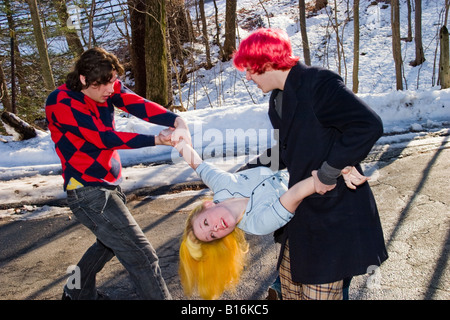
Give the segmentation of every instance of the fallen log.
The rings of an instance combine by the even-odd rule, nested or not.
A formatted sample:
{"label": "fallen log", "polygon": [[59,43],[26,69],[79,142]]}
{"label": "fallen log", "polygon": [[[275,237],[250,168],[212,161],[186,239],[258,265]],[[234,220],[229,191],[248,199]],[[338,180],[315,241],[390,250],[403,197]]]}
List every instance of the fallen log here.
{"label": "fallen log", "polygon": [[1,115],[1,119],[7,132],[14,136],[15,140],[25,140],[36,137],[37,135],[36,129],[13,113],[5,111]]}

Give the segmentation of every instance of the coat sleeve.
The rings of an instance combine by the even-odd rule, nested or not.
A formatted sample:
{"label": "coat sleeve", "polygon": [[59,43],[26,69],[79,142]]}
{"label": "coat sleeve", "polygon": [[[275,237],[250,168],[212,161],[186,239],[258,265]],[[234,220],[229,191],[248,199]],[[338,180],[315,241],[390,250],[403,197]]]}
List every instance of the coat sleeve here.
{"label": "coat sleeve", "polygon": [[326,128],[337,130],[337,139],[329,153],[326,162],[332,167],[340,170],[349,165],[355,165],[361,162],[368,154],[375,143],[381,136],[383,132],[383,126],[380,118],[369,106],[346,87],[341,77],[333,72],[324,69],[318,72],[318,75],[312,85],[313,104],[315,114],[319,122]]}

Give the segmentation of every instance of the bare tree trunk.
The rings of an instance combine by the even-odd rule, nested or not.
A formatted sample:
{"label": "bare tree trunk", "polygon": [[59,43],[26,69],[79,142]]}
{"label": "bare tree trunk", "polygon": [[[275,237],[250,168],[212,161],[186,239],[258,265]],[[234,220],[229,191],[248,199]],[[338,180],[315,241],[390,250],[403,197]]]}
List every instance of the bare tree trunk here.
{"label": "bare tree trunk", "polygon": [[10,42],[11,42],[10,46],[11,56],[10,55],[11,61],[11,102],[10,109],[12,113],[17,113],[16,98],[16,84],[15,80],[16,74],[15,69],[16,65],[15,56],[16,41],[15,32],[12,30],[10,30]]}
{"label": "bare tree trunk", "polygon": [[359,15],[359,0],[354,0],[353,6],[354,22],[354,40],[353,57],[354,55],[353,68],[352,76],[353,82],[353,86],[352,90],[354,93],[358,93],[359,87],[359,79],[358,75],[359,71],[359,42],[360,38]]}
{"label": "bare tree trunk", "polygon": [[440,31],[440,51],[439,72],[439,76],[441,87],[441,89],[445,89],[450,87],[450,74],[449,51],[449,33],[446,27],[444,25]]}
{"label": "bare tree trunk", "polygon": [[[187,81],[187,71],[185,65],[183,43],[188,42],[191,37],[189,34],[189,30],[185,13],[185,6],[183,1],[177,0],[170,0],[166,2],[166,8],[168,19],[168,29],[170,44],[170,54],[176,59],[171,59],[174,63],[173,67],[176,72],[177,79],[183,83]],[[180,70],[178,73],[178,66]]]}
{"label": "bare tree trunk", "polygon": [[221,61],[229,61],[232,55],[236,48],[236,16],[237,0],[226,0],[226,9],[225,34],[224,49],[223,47],[224,54]]}
{"label": "bare tree trunk", "polygon": [[190,43],[195,41],[195,37],[194,35],[195,33],[193,24],[189,9],[185,6],[184,9],[185,12],[184,12],[186,20],[186,26],[188,30],[189,40],[188,38],[187,42],[191,42]]}
{"label": "bare tree trunk", "polygon": [[[168,89],[169,103],[167,107],[168,109],[173,111],[175,109],[186,111],[183,105],[183,102],[181,88],[181,82],[187,82],[187,71],[184,62],[183,49],[181,44],[180,35],[181,34],[186,31],[186,26],[182,29],[178,24],[178,15],[184,15],[184,2],[179,0],[175,1],[168,1],[166,4],[168,18],[167,23],[168,27],[167,30],[169,34],[168,38],[169,46],[168,54],[171,55],[168,57],[169,69],[174,71],[178,88],[180,100],[180,105],[173,105],[173,94],[171,86],[171,79],[172,77],[171,72],[168,72],[168,82],[169,84]],[[174,53],[175,59],[171,57]],[[184,22],[180,21],[184,25],[185,19]],[[180,72],[178,69],[179,66]]]}
{"label": "bare tree trunk", "polygon": [[338,11],[337,2],[338,1],[334,0],[334,21],[335,21],[333,26],[336,34],[336,44],[338,60],[338,72],[341,76],[341,64],[342,58],[341,60],[341,55],[340,48],[341,50],[340,42],[341,42],[339,34],[339,29],[338,16],[337,18]]}
{"label": "bare tree trunk", "polygon": [[95,38],[93,29],[94,29],[93,23],[96,9],[96,0],[92,0],[91,3],[90,8],[88,13],[88,9],[86,6],[85,9],[86,15],[88,19],[88,31],[88,48],[91,48],[96,46],[96,40]]}
{"label": "bare tree trunk", "polygon": [[216,43],[219,48],[219,55],[221,58],[223,62],[224,58],[224,52],[223,47],[220,40],[220,33],[221,33],[220,29],[220,25],[218,17],[218,6],[217,8],[216,0],[213,0],[214,5],[215,9],[215,16],[216,34]]}
{"label": "bare tree trunk", "polygon": [[446,26],[447,24],[448,18],[448,14],[450,6],[450,0],[445,0],[445,6],[444,10],[445,8],[444,20],[443,25]]}
{"label": "bare tree trunk", "polygon": [[406,37],[405,41],[410,42],[412,41],[412,33],[411,18],[411,14],[412,10],[411,5],[411,0],[406,0],[408,12],[407,16],[408,24],[407,39]]}
{"label": "bare tree trunk", "polygon": [[[172,53],[171,54],[172,43],[171,38],[169,34],[167,11],[165,10],[166,14],[165,15],[165,32],[166,54],[166,64],[167,62],[166,71],[166,99],[167,103],[164,106],[168,108],[173,105],[173,101],[172,78],[172,69],[174,69],[177,67],[173,64]],[[179,82],[179,76],[178,69],[175,73],[177,79],[178,84]],[[166,3],[166,0],[163,1]]]}
{"label": "bare tree trunk", "polygon": [[135,83],[134,89],[135,93],[143,97],[146,97],[146,78],[145,55],[145,45],[141,45],[145,43],[145,31],[146,7],[143,0],[128,0],[128,5],[130,14],[131,34],[131,49],[130,53],[132,69]]}
{"label": "bare tree trunk", "polygon": [[399,4],[399,0],[391,0],[391,18],[392,36],[393,56],[395,64],[396,82],[396,90],[403,90],[402,77],[402,59],[401,54],[400,31],[400,23]]}
{"label": "bare tree trunk", "polygon": [[[20,93],[23,95],[28,95],[27,83],[23,66],[18,44],[17,45],[16,29],[15,22],[14,22],[12,9],[10,5],[10,0],[4,0],[4,2],[8,23],[8,25],[13,43],[11,49],[12,52],[14,52],[14,56],[11,56],[11,59],[15,61],[11,66],[14,70],[14,79],[16,75],[20,89]],[[12,112],[16,114],[15,99],[15,87],[14,89],[14,93],[11,94],[12,104]],[[13,81],[11,84],[13,85]]]}
{"label": "bare tree trunk", "polygon": [[84,28],[83,24],[81,22],[83,21],[80,21],[81,30],[80,34],[83,41],[86,47],[89,49],[96,45],[96,40],[93,33],[93,18],[94,20],[96,0],[91,0],[90,5],[86,0],[82,0],[80,4],[80,6],[83,11],[85,16],[86,16],[88,25],[88,38],[86,39],[83,32]]}
{"label": "bare tree trunk", "polygon": [[411,67],[412,66],[416,66],[422,64],[425,60],[422,42],[422,31],[421,33],[422,27],[421,18],[422,10],[421,3],[422,5],[422,0],[415,0],[415,54],[416,52],[415,60],[410,62]]}
{"label": "bare tree trunk", "polygon": [[34,33],[39,54],[41,67],[45,88],[50,91],[52,91],[55,89],[55,85],[52,72],[48,55],[47,46],[45,38],[40,24],[40,20],[36,0],[27,0],[29,6],[32,19]]}
{"label": "bare tree trunk", "polygon": [[168,105],[168,69],[166,34],[166,23],[165,0],[155,0],[147,2],[148,8],[146,19],[145,45],[146,51],[145,58],[146,72],[147,76],[146,81],[147,85],[146,88],[147,98],[164,106]]}
{"label": "bare tree trunk", "polygon": [[1,59],[0,62],[0,99],[3,105],[5,111],[13,112],[10,99],[8,92],[6,80],[3,69],[3,59]]}
{"label": "bare tree trunk", "polygon": [[300,28],[302,39],[302,43],[304,59],[305,64],[309,66],[311,65],[310,52],[309,43],[307,34],[306,21],[306,13],[305,0],[299,0],[299,12]]}
{"label": "bare tree trunk", "polygon": [[204,7],[204,0],[199,0],[199,4],[198,2],[199,7],[202,25],[202,31],[203,39],[205,47],[206,59],[206,69],[211,69],[212,67],[211,57],[209,43],[207,28],[207,24],[206,19]]}
{"label": "bare tree trunk", "polygon": [[192,23],[188,17],[188,11],[186,8],[184,0],[166,0],[166,12],[171,14],[171,18],[168,18],[170,24],[171,20],[175,20],[178,27],[178,36],[180,43],[184,43],[191,42],[193,38],[192,27]]}

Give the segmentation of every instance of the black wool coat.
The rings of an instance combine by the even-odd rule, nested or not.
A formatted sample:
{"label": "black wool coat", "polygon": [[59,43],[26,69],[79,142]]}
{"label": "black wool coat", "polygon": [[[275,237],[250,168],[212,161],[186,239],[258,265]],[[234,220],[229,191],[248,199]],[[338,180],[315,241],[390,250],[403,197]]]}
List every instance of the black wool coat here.
{"label": "black wool coat", "polygon": [[[382,120],[370,107],[345,87],[342,78],[334,72],[316,67],[310,67],[299,63],[290,70],[283,92],[281,120],[275,109],[275,100],[278,90],[272,92],[269,105],[269,117],[274,128],[279,134],[278,144],[272,149],[271,160],[278,158],[279,168],[287,168],[290,175],[290,186],[312,175],[310,171],[319,169],[325,160],[334,168],[341,169],[349,165],[354,166],[361,172],[360,162],[364,159],[383,132]],[[342,177],[340,177],[335,188],[324,195],[315,194],[305,199],[298,208],[293,219],[282,229],[282,252],[287,238],[289,242],[292,281],[308,284],[319,284],[337,281],[348,277],[366,273],[369,266],[381,264],[388,256],[385,246],[382,228],[374,197],[367,182],[353,190],[346,187]]]}

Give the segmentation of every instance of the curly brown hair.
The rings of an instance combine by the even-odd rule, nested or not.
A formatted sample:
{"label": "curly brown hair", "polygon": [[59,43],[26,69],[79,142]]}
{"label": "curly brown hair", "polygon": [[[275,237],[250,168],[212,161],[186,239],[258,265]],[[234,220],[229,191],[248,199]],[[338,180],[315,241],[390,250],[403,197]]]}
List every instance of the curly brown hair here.
{"label": "curly brown hair", "polygon": [[[81,55],[75,64],[73,71],[69,73],[66,80],[66,84],[69,89],[75,91],[80,91],[92,85],[99,85],[108,83],[114,75],[115,70],[119,76],[124,74],[124,69],[115,55],[102,48],[96,47],[87,50]],[[85,77],[86,84],[84,87],[80,80],[80,75]]]}

